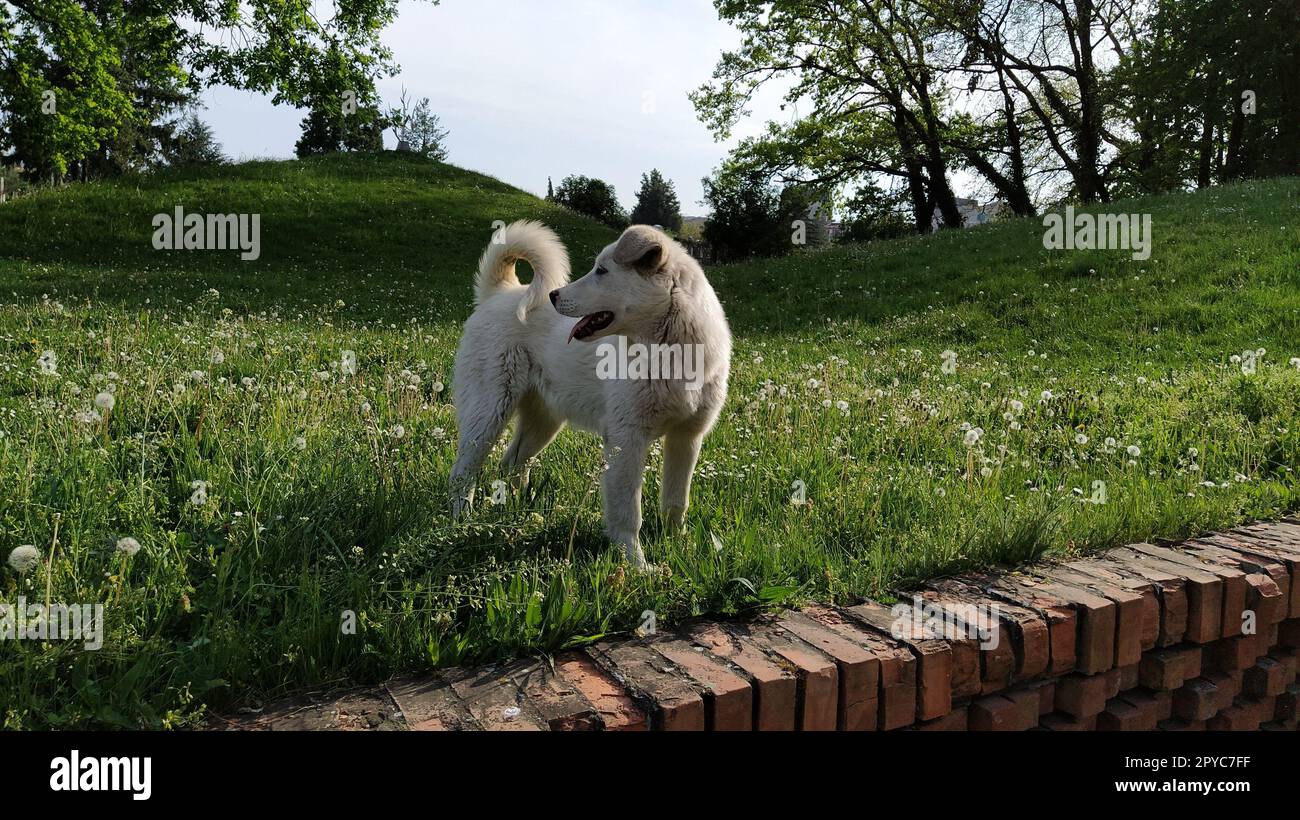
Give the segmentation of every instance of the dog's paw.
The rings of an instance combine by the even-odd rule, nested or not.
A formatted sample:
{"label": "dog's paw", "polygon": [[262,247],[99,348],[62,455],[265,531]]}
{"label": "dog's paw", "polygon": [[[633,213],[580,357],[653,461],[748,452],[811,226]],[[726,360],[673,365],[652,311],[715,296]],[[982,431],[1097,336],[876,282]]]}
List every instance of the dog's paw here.
{"label": "dog's paw", "polygon": [[645,558],[642,550],[639,545],[630,545],[625,547],[625,555],[628,562],[635,571],[644,572],[648,571],[650,567]]}
{"label": "dog's paw", "polygon": [[686,511],[685,507],[677,506],[676,505],[664,507],[661,512],[665,528],[670,533],[674,533],[679,532],[683,529]]}

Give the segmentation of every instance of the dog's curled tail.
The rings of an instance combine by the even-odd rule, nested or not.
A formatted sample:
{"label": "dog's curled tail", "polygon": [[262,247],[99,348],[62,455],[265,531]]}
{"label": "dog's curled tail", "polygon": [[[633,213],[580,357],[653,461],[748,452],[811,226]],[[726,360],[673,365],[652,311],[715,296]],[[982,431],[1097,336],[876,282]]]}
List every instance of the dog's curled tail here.
{"label": "dog's curled tail", "polygon": [[517,314],[520,321],[524,321],[531,309],[547,304],[550,291],[569,283],[569,260],[567,251],[554,232],[537,221],[521,220],[510,224],[496,231],[480,259],[475,284],[476,304],[480,304],[504,287],[523,288],[516,275],[516,263],[521,259],[529,263],[533,271],[533,276],[519,304]]}

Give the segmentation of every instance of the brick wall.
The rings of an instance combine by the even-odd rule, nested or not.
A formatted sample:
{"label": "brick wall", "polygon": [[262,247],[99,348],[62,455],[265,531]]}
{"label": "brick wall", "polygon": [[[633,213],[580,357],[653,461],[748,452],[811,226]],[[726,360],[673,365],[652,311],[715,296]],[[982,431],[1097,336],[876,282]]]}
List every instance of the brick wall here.
{"label": "brick wall", "polygon": [[[1012,572],[979,573],[931,582],[898,604],[820,605],[742,623],[704,622],[643,638],[608,641],[557,656],[553,665],[536,660],[394,680],[383,690],[351,697],[372,712],[357,716],[344,701],[314,705],[322,725],[451,730],[895,730],[954,731],[1296,730],[1297,724],[1297,655],[1300,647],[1300,520],[1254,524],[1169,546],[1135,544],[1074,561],[1031,564]],[[240,728],[275,726],[276,710]],[[305,713],[300,706],[291,712],[300,724]]]}

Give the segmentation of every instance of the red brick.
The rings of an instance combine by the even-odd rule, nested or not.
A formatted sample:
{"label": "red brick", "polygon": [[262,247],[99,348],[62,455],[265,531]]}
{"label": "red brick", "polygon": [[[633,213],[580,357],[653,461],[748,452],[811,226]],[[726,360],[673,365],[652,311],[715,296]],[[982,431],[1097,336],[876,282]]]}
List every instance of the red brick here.
{"label": "red brick", "polygon": [[1187,581],[1182,575],[1162,568],[1158,565],[1144,561],[1136,554],[1129,551],[1114,551],[1094,560],[1092,564],[1126,579],[1136,592],[1150,586],[1156,593],[1159,611],[1157,646],[1171,646],[1183,640],[1188,628],[1188,602]]}
{"label": "red brick", "polygon": [[508,664],[502,671],[503,676],[509,677],[541,716],[551,731],[588,731],[603,728],[600,716],[594,707],[574,685],[556,673],[549,663],[529,659]]}
{"label": "red brick", "polygon": [[1223,595],[1223,583],[1217,575],[1200,569],[1195,569],[1184,563],[1171,562],[1142,553],[1125,550],[1128,555],[1122,559],[1139,571],[1144,572],[1172,574],[1183,579],[1187,602],[1187,627],[1184,635],[1186,639],[1198,643],[1207,643],[1222,637]]}
{"label": "red brick", "polygon": [[1116,572],[1103,560],[1089,558],[1068,563],[1064,566],[1078,573],[1098,580],[1111,586],[1120,588],[1139,597],[1141,609],[1141,626],[1138,641],[1141,651],[1149,651],[1157,646],[1161,628],[1161,606],[1156,584],[1151,581]]}
{"label": "red brick", "polygon": [[[909,606],[901,605],[897,613],[873,602],[845,609],[845,613],[855,620],[858,625],[871,628],[906,647],[915,659],[913,670],[915,685],[914,716],[906,717],[906,724],[917,718],[932,719],[950,711],[953,699],[958,696],[959,687],[963,695],[972,694],[972,687],[978,687],[978,656],[969,645],[934,639],[927,634],[924,624],[914,623]],[[884,705],[890,713],[883,723],[885,729],[896,728],[904,717],[896,709],[904,701],[887,698]]]}
{"label": "red brick", "polygon": [[1262,699],[1276,696],[1285,691],[1287,685],[1286,678],[1286,667],[1269,657],[1265,657],[1258,660],[1255,665],[1244,670],[1243,683],[1243,693],[1249,697]]}
{"label": "red brick", "polygon": [[1186,682],[1183,686],[1173,692],[1173,711],[1179,718],[1189,721],[1207,720],[1219,711],[1221,696],[1217,687],[1207,678],[1198,678]]}
{"label": "red brick", "polygon": [[1185,654],[1179,649],[1162,649],[1145,654],[1139,666],[1139,678],[1141,685],[1154,690],[1173,690],[1179,687],[1190,677]]}
{"label": "red brick", "polygon": [[1017,688],[1004,691],[1003,696],[1012,702],[1016,707],[1020,716],[1019,721],[1022,727],[1027,730],[1038,725],[1042,706],[1041,699],[1041,693],[1036,690],[1025,688]]}
{"label": "red brick", "polygon": [[942,717],[916,725],[916,729],[921,731],[968,731],[969,727],[968,718],[968,707],[962,706]]}
{"label": "red brick", "polygon": [[556,673],[582,695],[595,708],[605,731],[644,731],[650,727],[645,713],[614,679],[596,665],[590,658],[579,652],[564,652],[556,657]]}
{"label": "red brick", "polygon": [[645,704],[652,729],[668,731],[703,731],[705,727],[705,712],[704,699],[688,679],[647,646],[631,642],[601,642],[587,649],[586,654],[619,683],[641,704]]}
{"label": "red brick", "polygon": [[[918,681],[921,664],[907,647],[862,624],[859,620],[835,608],[816,606],[805,607],[804,613],[850,640],[861,643],[865,648],[874,653],[880,662],[877,728],[883,730],[897,729],[915,722],[918,709]],[[924,649],[926,662],[934,661],[939,672],[944,669],[939,657],[947,647],[940,641],[926,642]],[[947,678],[936,678],[936,685],[948,686]]]}
{"label": "red brick", "polygon": [[1295,720],[1300,717],[1300,685],[1292,684],[1278,696],[1275,705],[1275,719],[1280,721]]}
{"label": "red brick", "polygon": [[1257,630],[1281,622],[1285,617],[1288,603],[1285,599],[1281,590],[1274,580],[1264,573],[1251,573],[1246,576],[1247,588],[1247,609],[1255,613],[1254,624]]}
{"label": "red brick", "polygon": [[1044,616],[1032,609],[984,595],[978,588],[959,579],[945,579],[931,584],[930,589],[921,594],[926,598],[953,604],[965,604],[980,607],[981,611],[996,612],[1000,627],[999,640],[1010,640],[1015,658],[1014,681],[1031,679],[1047,671],[1051,660],[1051,650],[1049,624]]}
{"label": "red brick", "polygon": [[838,722],[838,670],[835,662],[814,648],[779,629],[766,625],[747,626],[731,625],[728,629],[739,638],[767,651],[775,658],[783,661],[796,676],[801,693],[798,726],[801,731],[834,731]]}
{"label": "red brick", "polygon": [[722,731],[750,731],[753,727],[753,691],[748,680],[734,673],[722,662],[706,654],[702,647],[697,647],[676,638],[658,638],[650,643],[653,649],[677,666],[688,677],[695,682],[705,701],[705,724],[707,730]]}
{"label": "red brick", "polygon": [[[1141,725],[1143,730],[1153,730],[1159,721],[1168,717],[1169,713],[1162,713],[1162,708],[1158,699],[1140,688],[1125,692],[1121,696],[1121,700],[1135,707],[1141,714]],[[1171,699],[1173,693],[1164,693]]]}
{"label": "red brick", "polygon": [[1253,731],[1259,729],[1260,721],[1255,708],[1233,705],[1221,711],[1213,717],[1207,720],[1206,726],[1208,731]]}
{"label": "red brick", "polygon": [[486,667],[478,670],[454,670],[447,673],[447,679],[456,695],[462,700],[478,724],[484,729],[490,731],[545,731],[549,728],[546,722],[509,678],[502,676],[499,667]]}
{"label": "red brick", "polygon": [[842,731],[871,731],[877,728],[881,661],[876,654],[865,649],[860,642],[851,641],[808,615],[794,611],[780,618],[779,625],[804,641],[816,647],[835,661],[838,667],[839,686],[837,726]]}
{"label": "red brick", "polygon": [[[1045,577],[1071,586],[1113,602],[1115,606],[1116,631],[1114,641],[1115,652],[1113,662],[1114,667],[1122,667],[1139,663],[1143,649],[1143,639],[1149,613],[1142,595],[1087,574],[1081,573],[1062,567],[1052,567],[1044,573]],[[1158,628],[1158,620],[1151,625]]]}
{"label": "red brick", "polygon": [[1000,690],[1009,684],[1015,675],[1017,666],[1016,651],[1010,628],[1004,629],[1002,622],[996,615],[997,602],[990,599],[984,603],[958,601],[931,593],[923,595],[924,605],[934,610],[945,628],[944,638],[951,644],[958,641],[974,643],[979,660],[980,691],[986,694]]}
{"label": "red brick", "polygon": [[1109,702],[1106,707],[1097,717],[1097,731],[1138,731],[1154,729],[1155,725],[1154,720],[1147,726],[1146,717],[1143,711],[1123,700],[1116,699]]}
{"label": "red brick", "polygon": [[[1300,549],[1293,549],[1277,541],[1258,534],[1251,534],[1236,530],[1217,534],[1211,540],[1226,547],[1262,561],[1276,561],[1284,566],[1290,579],[1288,593],[1288,618],[1300,617]],[[1284,588],[1281,580],[1274,577],[1280,588]]]}
{"label": "red brick", "polygon": [[1222,710],[1233,704],[1236,697],[1240,694],[1243,681],[1243,675],[1241,671],[1230,673],[1209,673],[1202,676],[1214,684],[1217,693],[1216,708]]}
{"label": "red brick", "polygon": [[754,727],[760,731],[792,731],[796,728],[797,682],[793,674],[775,663],[767,654],[741,641],[717,624],[701,623],[685,628],[689,637],[716,658],[729,662],[738,672],[749,679],[755,700],[754,711]]}
{"label": "red brick", "polygon": [[1232,672],[1242,670],[1252,665],[1258,656],[1258,642],[1254,636],[1238,636],[1221,639],[1210,646],[1210,657],[1216,669],[1226,672]]}
{"label": "red brick", "polygon": [[1105,675],[1082,676],[1077,673],[1060,678],[1056,684],[1056,711],[1063,712],[1077,719],[1095,716],[1104,710],[1108,696],[1108,687]]}
{"label": "red brick", "polygon": [[975,700],[970,704],[968,721],[970,731],[1023,731],[1031,727],[1026,724],[1026,711],[1023,703],[1019,704],[1003,695],[990,695]]}
{"label": "red brick", "polygon": [[1139,544],[1132,547],[1140,552],[1211,573],[1221,578],[1222,585],[1221,636],[1226,637],[1240,635],[1242,630],[1242,615],[1246,608],[1246,588],[1245,573],[1238,569],[1218,563],[1206,561],[1184,551],[1146,544]]}
{"label": "red brick", "polygon": [[482,730],[480,726],[458,695],[452,689],[449,683],[442,677],[406,676],[389,681],[385,688],[401,712],[408,726],[415,731],[459,731]]}

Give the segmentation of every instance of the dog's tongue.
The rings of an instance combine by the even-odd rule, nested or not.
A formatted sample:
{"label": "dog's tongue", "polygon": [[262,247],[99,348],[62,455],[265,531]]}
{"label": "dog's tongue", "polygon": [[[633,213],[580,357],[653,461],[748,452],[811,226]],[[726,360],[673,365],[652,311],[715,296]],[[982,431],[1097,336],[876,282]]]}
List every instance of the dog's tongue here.
{"label": "dog's tongue", "polygon": [[569,334],[565,344],[571,342],[577,332],[591,321],[593,314],[589,314],[582,317],[572,326]]}

